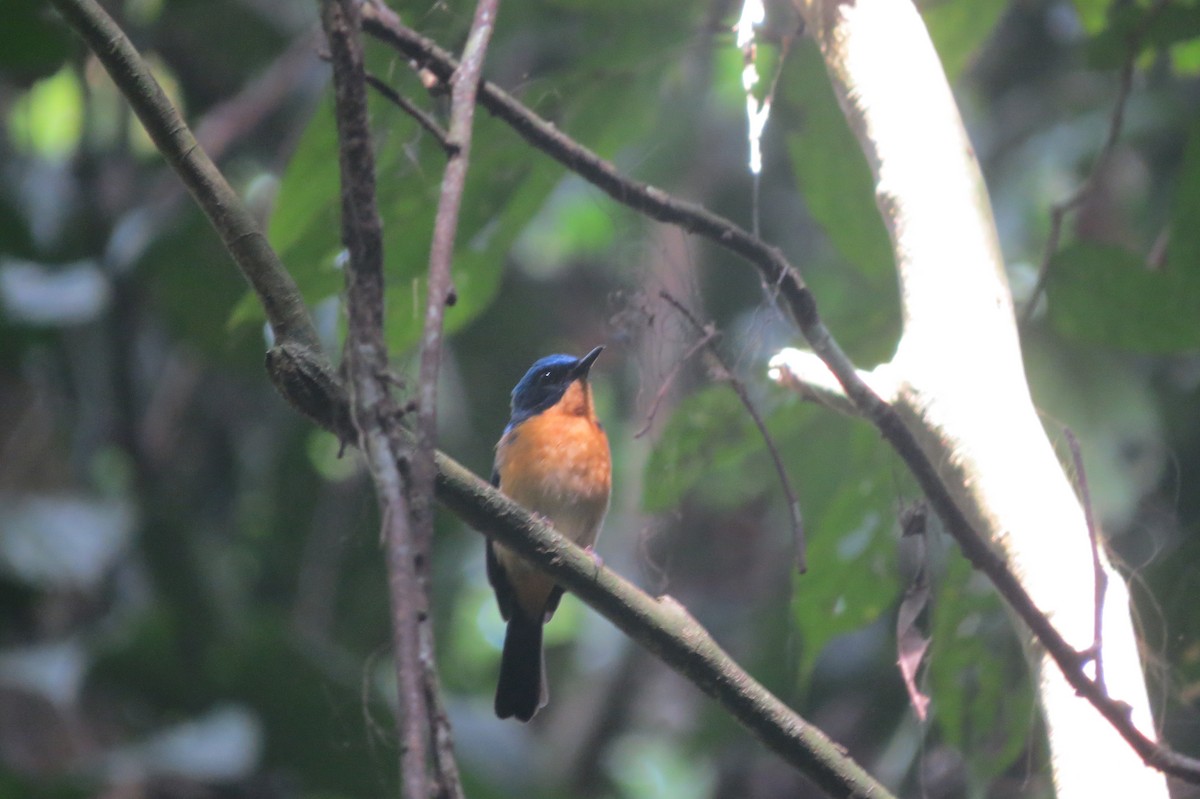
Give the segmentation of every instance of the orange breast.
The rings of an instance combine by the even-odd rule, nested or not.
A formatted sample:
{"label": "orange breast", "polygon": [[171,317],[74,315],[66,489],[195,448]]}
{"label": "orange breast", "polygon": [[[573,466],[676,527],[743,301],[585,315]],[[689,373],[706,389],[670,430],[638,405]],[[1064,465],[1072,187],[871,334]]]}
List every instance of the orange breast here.
{"label": "orange breast", "polygon": [[588,417],[558,412],[556,407],[526,421],[505,436],[497,450],[497,466],[502,491],[527,508],[548,518],[559,531],[581,546],[593,545],[608,505],[611,482],[611,459],[606,435],[597,422]]}
{"label": "orange breast", "polygon": [[[572,403],[573,385],[563,402],[522,423],[503,437],[497,448],[496,466],[502,491],[528,509],[548,519],[557,530],[578,545],[586,547],[595,543],[608,507],[611,484],[611,459],[606,435],[592,414],[585,388],[581,407]],[[501,544],[495,543],[495,552],[509,578],[521,606],[534,617],[543,612],[554,581]]]}

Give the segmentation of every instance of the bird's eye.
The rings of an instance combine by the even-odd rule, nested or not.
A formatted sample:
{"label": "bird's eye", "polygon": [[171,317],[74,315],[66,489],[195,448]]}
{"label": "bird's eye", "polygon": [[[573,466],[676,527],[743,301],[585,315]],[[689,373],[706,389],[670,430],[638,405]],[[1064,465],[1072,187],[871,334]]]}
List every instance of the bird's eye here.
{"label": "bird's eye", "polygon": [[545,371],[540,374],[539,378],[540,382],[545,383],[551,382],[554,374],[550,371]]}

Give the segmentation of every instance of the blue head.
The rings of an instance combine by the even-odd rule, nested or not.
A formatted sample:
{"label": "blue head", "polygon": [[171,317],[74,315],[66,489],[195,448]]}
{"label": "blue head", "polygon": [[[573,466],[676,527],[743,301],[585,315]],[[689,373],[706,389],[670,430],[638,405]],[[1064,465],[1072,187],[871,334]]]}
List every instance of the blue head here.
{"label": "blue head", "polygon": [[581,358],[576,358],[563,354],[550,355],[537,360],[512,391],[512,413],[508,428],[512,427],[548,409],[560,401],[569,386],[577,380],[586,379],[591,366],[604,348],[600,345]]}

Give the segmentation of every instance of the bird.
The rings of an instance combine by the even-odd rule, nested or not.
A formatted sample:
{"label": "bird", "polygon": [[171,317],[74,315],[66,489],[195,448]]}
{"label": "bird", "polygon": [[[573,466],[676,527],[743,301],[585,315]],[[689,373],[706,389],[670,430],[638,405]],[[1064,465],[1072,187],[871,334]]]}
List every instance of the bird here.
{"label": "bird", "polygon": [[[611,455],[606,433],[596,414],[587,375],[604,347],[598,346],[581,358],[558,354],[541,358],[531,366],[512,391],[510,419],[497,445],[492,483],[506,495],[545,520],[574,543],[589,550],[595,544],[609,506],[611,490]],[[503,619],[507,622],[494,707],[497,716],[528,722],[548,700],[542,639],[543,626],[557,609],[563,590],[553,579],[503,544],[488,538],[486,553],[487,574]]]}

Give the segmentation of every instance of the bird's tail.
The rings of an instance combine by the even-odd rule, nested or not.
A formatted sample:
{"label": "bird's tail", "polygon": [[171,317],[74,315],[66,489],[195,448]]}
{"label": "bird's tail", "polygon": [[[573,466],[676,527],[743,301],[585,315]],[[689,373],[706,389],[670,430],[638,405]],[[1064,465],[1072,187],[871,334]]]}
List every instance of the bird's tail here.
{"label": "bird's tail", "polygon": [[541,619],[531,620],[518,608],[508,623],[503,649],[500,671],[494,706],[497,716],[502,719],[514,716],[522,722],[528,722],[548,700],[542,644],[543,623]]}

